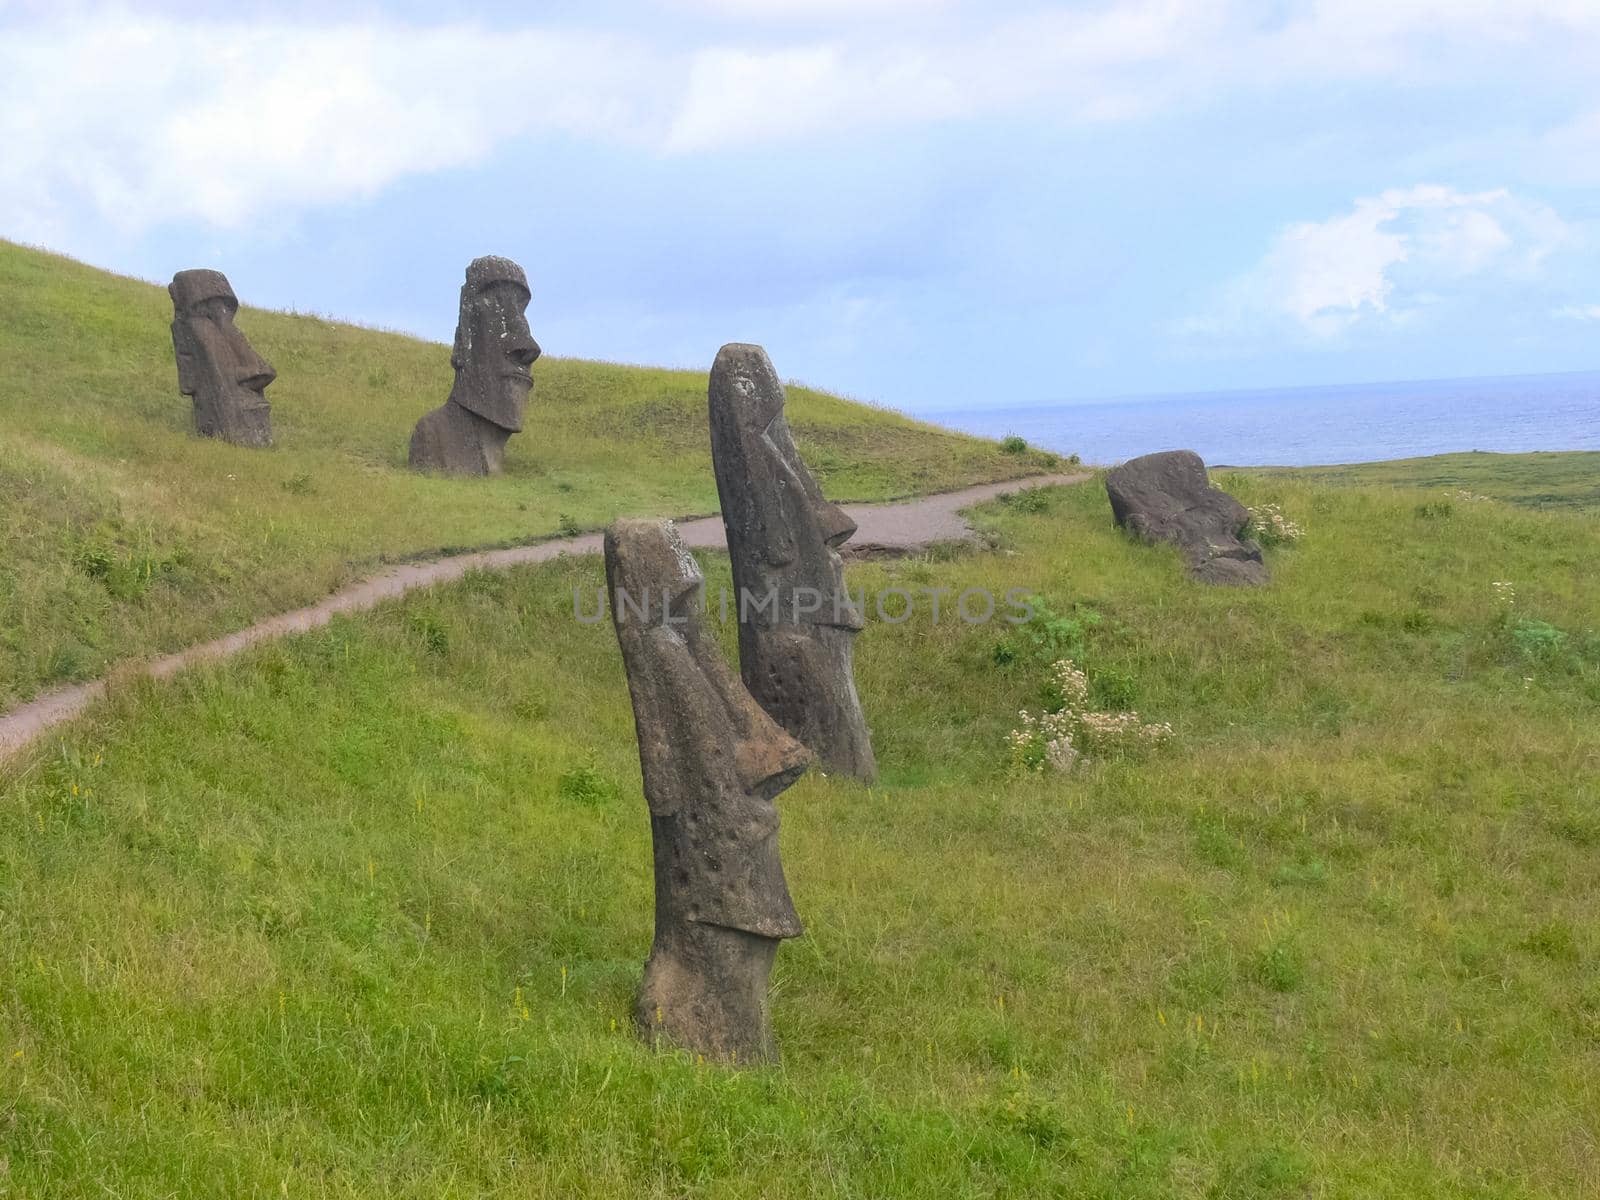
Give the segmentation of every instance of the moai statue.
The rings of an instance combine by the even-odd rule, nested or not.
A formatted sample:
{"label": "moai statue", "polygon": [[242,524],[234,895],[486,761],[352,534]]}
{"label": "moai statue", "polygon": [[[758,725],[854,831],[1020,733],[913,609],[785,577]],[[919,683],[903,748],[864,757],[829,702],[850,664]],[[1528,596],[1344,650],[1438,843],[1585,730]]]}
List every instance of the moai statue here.
{"label": "moai statue", "polygon": [[775,1053],[768,1012],[768,981],[779,941],[804,932],[785,883],[778,847],[779,816],[773,800],[808,768],[812,756],[773,721],[744,689],[701,624],[703,578],[671,522],[618,520],[605,533],[605,562],[614,623],[628,679],[654,847],[655,933],[635,1014],[642,1037],[741,1065],[771,1058]]}
{"label": "moai statue", "polygon": [[524,315],[531,295],[522,267],[504,257],[486,256],[475,259],[466,270],[451,361],[456,379],[445,405],[426,414],[416,425],[410,442],[409,461],[413,468],[471,475],[499,474],[503,466],[505,442],[523,428],[523,410],[532,385],[530,368],[541,352]]}
{"label": "moai statue", "polygon": [[1251,515],[1241,502],[1210,483],[1204,461],[1193,451],[1183,450],[1149,454],[1129,461],[1107,472],[1106,487],[1116,523],[1148,543],[1174,543],[1179,549],[1191,579],[1217,585],[1258,586],[1270,582],[1261,547],[1245,534]]}
{"label": "moai statue", "polygon": [[269,447],[272,443],[270,406],[263,392],[276,376],[273,367],[257,354],[234,323],[239,303],[227,278],[220,272],[204,269],[178,271],[168,288],[175,309],[171,328],[181,393],[192,397],[196,432],[246,447]]}
{"label": "moai statue", "polygon": [[784,412],[785,391],[765,351],[756,345],[732,344],[722,347],[710,374],[709,407],[712,453],[738,604],[740,665],[743,682],[766,711],[817,756],[825,770],[871,781],[877,776],[875,758],[853,678],[852,642],[864,623],[847,590],[838,548],[856,532],[856,525],[840,508],[826,500],[797,452]]}

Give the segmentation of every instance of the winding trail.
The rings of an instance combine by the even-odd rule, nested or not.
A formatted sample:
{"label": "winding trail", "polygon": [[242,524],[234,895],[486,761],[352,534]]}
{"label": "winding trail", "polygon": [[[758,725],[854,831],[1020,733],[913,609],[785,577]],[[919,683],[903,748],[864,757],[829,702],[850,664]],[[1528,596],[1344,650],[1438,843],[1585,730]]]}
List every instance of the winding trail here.
{"label": "winding trail", "polygon": [[[157,679],[168,678],[189,665],[230,657],[253,645],[325,625],[336,615],[364,610],[416,588],[455,580],[475,569],[498,570],[551,560],[565,554],[601,553],[604,536],[592,533],[505,549],[471,552],[393,567],[338,590],[313,605],[280,614],[231,634],[132,666],[133,672]],[[846,548],[850,556],[914,552],[934,543],[965,540],[973,531],[960,512],[1005,492],[1025,487],[1077,484],[1091,477],[1087,472],[1028,477],[890,503],[843,505],[859,529]],[[105,678],[51,691],[0,715],[0,761],[4,761],[47,731],[75,717],[107,692]],[[689,547],[725,549],[725,531],[719,515],[678,522],[679,531]]]}

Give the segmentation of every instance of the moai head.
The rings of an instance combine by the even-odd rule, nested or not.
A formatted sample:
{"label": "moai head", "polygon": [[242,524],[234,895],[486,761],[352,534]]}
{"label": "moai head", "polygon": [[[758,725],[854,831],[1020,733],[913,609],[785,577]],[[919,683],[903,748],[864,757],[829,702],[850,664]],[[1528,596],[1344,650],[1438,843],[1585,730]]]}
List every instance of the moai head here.
{"label": "moai head", "polygon": [[511,434],[523,430],[523,408],[532,385],[530,367],[542,352],[532,335],[524,312],[532,297],[522,268],[508,258],[484,255],[470,263],[460,295],[459,314],[451,360],[457,376],[449,399]]}
{"label": "moai head", "polygon": [[1204,461],[1193,451],[1183,450],[1155,453],[1135,458],[1111,470],[1106,477],[1106,488],[1116,522],[1149,542],[1171,542],[1179,546],[1192,577],[1208,584],[1264,585],[1269,578],[1260,546],[1245,535],[1250,512],[1238,500],[1210,483]]}
{"label": "moai head", "polygon": [[263,392],[275,378],[275,369],[256,353],[234,323],[239,304],[226,276],[217,271],[198,269],[177,272],[168,288],[175,310],[171,328],[181,393],[193,397],[197,432],[243,445],[264,446],[271,444],[270,407]]}
{"label": "moai head", "polygon": [[[778,616],[798,622],[860,630],[861,614],[850,604],[838,549],[856,532],[856,525],[838,506],[827,501],[797,452],[784,411],[785,391],[765,351],[757,345],[729,344],[721,348],[711,371],[708,398],[714,464],[736,577],[754,581],[740,586],[779,590]],[[823,598],[819,605],[792,603],[789,593],[800,588]]]}
{"label": "moai head", "polygon": [[731,671],[716,644],[701,628],[703,577],[671,522],[620,520],[606,532],[605,557],[613,618],[627,673],[637,728],[644,786],[656,839],[657,929],[680,921],[716,926],[771,939],[793,938],[803,932],[784,878],[778,850],[778,812],[772,800],[807,770],[812,756],[765,713]]}

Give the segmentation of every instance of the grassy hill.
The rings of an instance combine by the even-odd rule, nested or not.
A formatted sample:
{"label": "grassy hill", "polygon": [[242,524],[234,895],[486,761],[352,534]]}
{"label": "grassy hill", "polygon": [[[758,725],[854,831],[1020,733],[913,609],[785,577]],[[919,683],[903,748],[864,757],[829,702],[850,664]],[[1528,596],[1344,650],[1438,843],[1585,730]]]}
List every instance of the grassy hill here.
{"label": "grassy hill", "polygon": [[[55,256],[0,241],[0,663],[0,708],[50,684],[99,675],[118,658],[181,647],[319,597],[381,560],[545,538],[565,527],[600,527],[618,514],[686,515],[717,510],[706,428],[704,375],[544,357],[537,365],[527,431],[510,442],[506,474],[490,481],[424,478],[406,469],[411,426],[446,397],[452,378],[447,347],[315,318],[243,309],[238,324],[280,374],[270,391],[277,447],[250,451],[193,436],[190,400],[178,395],[165,288],[116,276]],[[803,451],[831,495],[841,499],[877,499],[1038,471],[1041,455],[1003,455],[996,445],[798,386],[790,391],[789,412]]]}
{"label": "grassy hill", "polygon": [[1562,510],[1600,510],[1600,451],[1543,452],[1508,454],[1475,451],[1392,461],[1288,470],[1298,478],[1369,487],[1445,489],[1459,499],[1492,497],[1530,508]]}
{"label": "grassy hill", "polygon": [[[1576,1197],[1600,1194],[1600,901],[1593,883],[1600,844],[1600,529],[1592,517],[1278,477],[1229,477],[1246,502],[1278,501],[1309,533],[1270,555],[1275,584],[1257,592],[1205,590],[1183,581],[1175,557],[1116,535],[1099,485],[1020,495],[983,510],[995,549],[851,567],[853,586],[1024,588],[1040,597],[1040,619],[1020,631],[951,621],[872,622],[859,641],[858,680],[885,777],[875,789],[812,775],[781,799],[784,865],[808,933],[780,950],[773,995],[782,1067],[732,1074],[638,1045],[627,1024],[651,929],[650,845],[626,690],[611,629],[574,622],[571,589],[600,583],[594,558],[466,580],[161,684],[138,683],[0,776],[0,1191],[25,1196],[1296,1197]],[[1096,702],[1173,725],[1172,743],[1143,753],[1105,754],[1070,775],[1014,774],[1005,741],[1021,710],[1044,703],[1049,663],[1068,654],[1087,668]],[[181,413],[150,444],[207,451],[180,438]],[[727,576],[725,557],[707,557],[712,587]]]}

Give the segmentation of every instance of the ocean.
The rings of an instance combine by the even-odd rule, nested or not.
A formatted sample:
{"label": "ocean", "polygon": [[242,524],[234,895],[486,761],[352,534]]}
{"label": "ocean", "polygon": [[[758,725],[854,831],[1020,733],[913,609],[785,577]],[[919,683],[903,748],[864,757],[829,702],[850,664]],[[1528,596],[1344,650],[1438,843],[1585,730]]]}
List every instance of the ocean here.
{"label": "ocean", "polygon": [[1032,444],[1096,464],[1110,464],[1153,451],[1182,448],[1196,450],[1208,464],[1296,466],[1364,462],[1464,451],[1600,450],[1600,372],[1186,394],[1036,406],[927,413],[927,420],[993,438],[1015,433]]}

